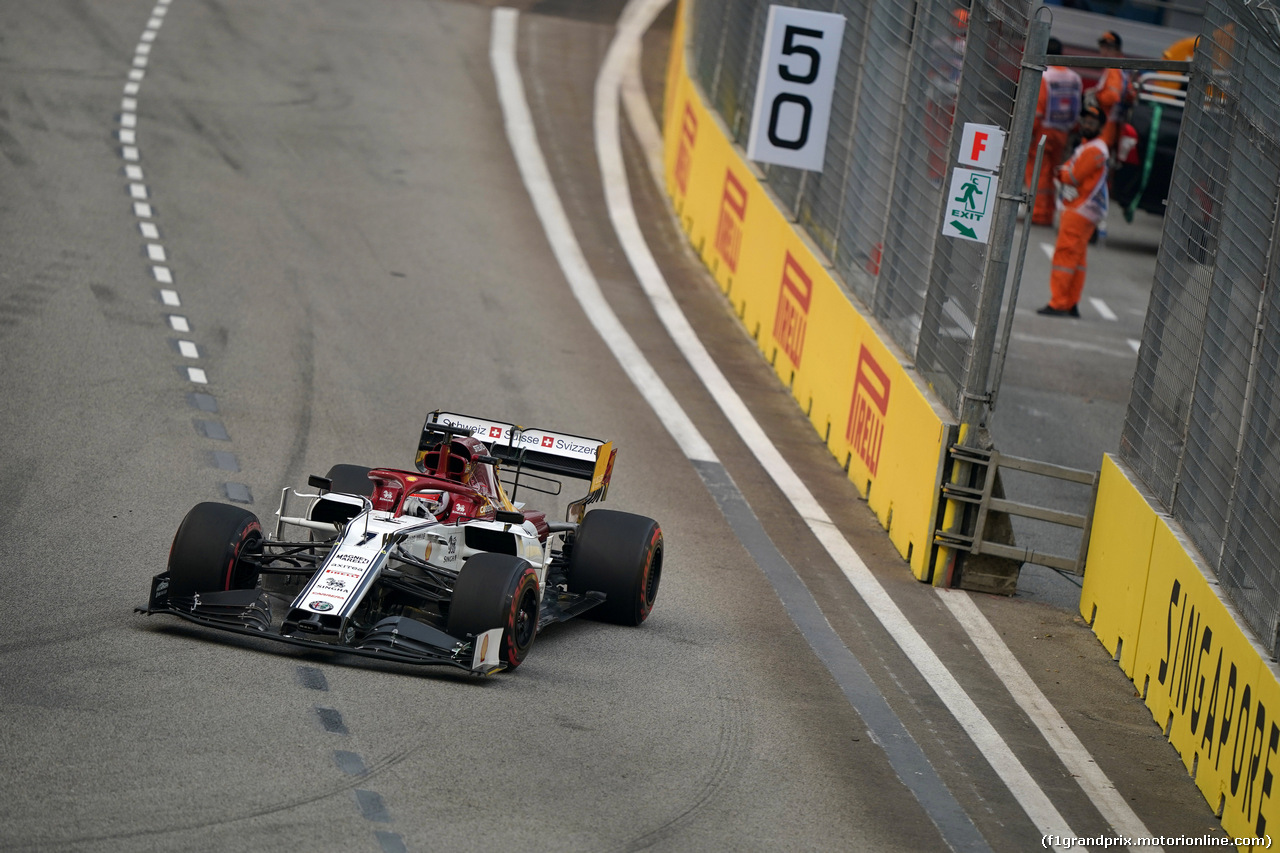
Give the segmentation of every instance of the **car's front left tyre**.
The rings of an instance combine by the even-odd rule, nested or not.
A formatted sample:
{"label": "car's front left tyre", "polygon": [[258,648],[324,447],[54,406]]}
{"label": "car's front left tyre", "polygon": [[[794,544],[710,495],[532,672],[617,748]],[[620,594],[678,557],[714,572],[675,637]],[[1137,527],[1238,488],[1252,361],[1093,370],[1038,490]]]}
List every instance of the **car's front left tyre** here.
{"label": "car's front left tyre", "polygon": [[252,588],[256,586],[259,574],[255,557],[260,554],[263,535],[259,519],[250,511],[231,505],[206,502],[195,505],[185,516],[176,533],[171,548],[168,566],[170,579],[169,592],[171,596],[188,597],[198,593]]}

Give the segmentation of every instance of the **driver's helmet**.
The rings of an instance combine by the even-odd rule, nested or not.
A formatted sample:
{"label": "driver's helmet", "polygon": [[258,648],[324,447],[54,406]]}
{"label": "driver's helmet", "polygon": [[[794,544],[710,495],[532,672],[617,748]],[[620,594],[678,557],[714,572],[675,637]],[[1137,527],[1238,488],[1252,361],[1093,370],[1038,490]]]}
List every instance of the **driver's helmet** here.
{"label": "driver's helmet", "polygon": [[402,515],[421,518],[443,518],[447,513],[449,497],[447,492],[432,492],[428,493],[416,493],[406,498],[402,508]]}

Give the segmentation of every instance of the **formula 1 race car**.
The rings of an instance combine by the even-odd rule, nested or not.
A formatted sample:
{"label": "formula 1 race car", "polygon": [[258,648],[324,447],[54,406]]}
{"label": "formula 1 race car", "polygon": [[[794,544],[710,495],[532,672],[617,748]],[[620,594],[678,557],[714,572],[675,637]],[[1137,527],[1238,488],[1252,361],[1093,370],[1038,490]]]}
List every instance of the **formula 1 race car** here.
{"label": "formula 1 race car", "polygon": [[[148,605],[137,612],[172,614],[202,625],[302,646],[411,664],[445,664],[485,675],[521,664],[542,628],[584,613],[601,620],[635,627],[649,617],[659,587],[664,546],[659,523],[641,515],[586,507],[606,498],[616,453],[611,442],[437,411],[424,424],[413,470],[334,465],[326,477],[310,477],[311,492],[283,489],[274,534],[264,534],[257,516],[240,506],[200,502],[187,513],[173,540],[167,570],[153,578]],[[557,496],[566,478],[590,482],[587,494],[567,505],[565,522],[555,522],[511,499],[524,489]]]}

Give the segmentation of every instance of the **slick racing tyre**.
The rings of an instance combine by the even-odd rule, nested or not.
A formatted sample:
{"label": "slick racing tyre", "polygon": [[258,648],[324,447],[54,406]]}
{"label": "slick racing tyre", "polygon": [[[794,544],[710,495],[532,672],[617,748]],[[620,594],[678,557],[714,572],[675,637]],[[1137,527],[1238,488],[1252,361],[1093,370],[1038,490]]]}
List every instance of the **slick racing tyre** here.
{"label": "slick racing tyre", "polygon": [[448,634],[459,639],[499,627],[504,628],[500,658],[511,668],[515,668],[525,659],[535,639],[539,617],[539,598],[536,572],[527,561],[511,555],[483,552],[468,559],[461,570],[455,585],[448,615]]}
{"label": "slick racing tyre", "polygon": [[248,559],[261,554],[262,531],[259,520],[254,514],[242,508],[218,503],[199,503],[189,511],[177,530],[171,548],[168,566],[170,578],[169,595],[188,598],[196,593],[255,588],[258,578],[258,571],[255,564]]}
{"label": "slick racing tyre", "polygon": [[370,468],[351,464],[334,464],[326,476],[332,483],[331,491],[346,494],[368,497],[373,494],[373,483],[369,480],[368,475]]}
{"label": "slick racing tyre", "polygon": [[644,516],[609,510],[596,510],[586,514],[575,535],[567,572],[569,592],[580,594],[589,591],[604,592],[607,600],[583,613],[584,617],[637,627],[648,617],[655,601],[660,581],[663,553],[663,536],[658,522]]}

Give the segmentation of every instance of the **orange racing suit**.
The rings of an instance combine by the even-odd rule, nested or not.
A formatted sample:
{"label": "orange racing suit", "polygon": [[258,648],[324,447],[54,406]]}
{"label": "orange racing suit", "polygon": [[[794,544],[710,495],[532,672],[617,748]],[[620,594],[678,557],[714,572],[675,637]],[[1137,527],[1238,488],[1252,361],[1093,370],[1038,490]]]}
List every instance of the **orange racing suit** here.
{"label": "orange racing suit", "polygon": [[[1035,193],[1030,220],[1037,225],[1052,225],[1055,206],[1053,179],[1054,172],[1065,158],[1067,137],[1080,112],[1082,96],[1082,83],[1078,74],[1069,68],[1050,65],[1042,75],[1031,144],[1026,171],[1026,184]],[[1036,146],[1042,134],[1046,138],[1039,176],[1034,174]]]}
{"label": "orange racing suit", "polygon": [[1095,86],[1089,92],[1105,115],[1107,120],[1099,136],[1107,145],[1110,151],[1115,149],[1119,136],[1119,126],[1124,119],[1126,110],[1132,103],[1135,97],[1132,73],[1127,70],[1109,68],[1104,71]]}
{"label": "orange racing suit", "polygon": [[1098,224],[1106,217],[1108,200],[1107,177],[1108,147],[1100,136],[1078,147],[1068,162],[1057,169],[1057,178],[1063,186],[1064,203],[1052,263],[1049,307],[1065,312],[1078,304],[1085,284],[1088,242]]}

